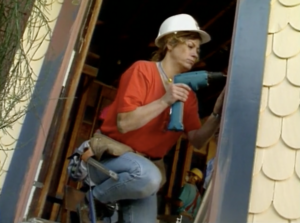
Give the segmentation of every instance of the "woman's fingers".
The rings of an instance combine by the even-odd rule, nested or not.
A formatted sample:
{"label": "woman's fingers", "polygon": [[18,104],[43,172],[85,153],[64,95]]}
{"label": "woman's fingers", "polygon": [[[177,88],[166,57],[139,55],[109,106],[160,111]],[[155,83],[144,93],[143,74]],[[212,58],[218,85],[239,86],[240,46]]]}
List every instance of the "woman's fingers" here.
{"label": "woman's fingers", "polygon": [[189,88],[188,88],[181,86],[177,86],[175,84],[172,90],[172,95],[175,100],[186,101],[188,97],[189,92]]}
{"label": "woman's fingers", "polygon": [[175,84],[173,85],[184,89],[188,91],[192,90],[191,89],[188,85],[181,83],[177,83],[179,84]]}
{"label": "woman's fingers", "polygon": [[163,100],[167,102],[167,103],[171,105],[172,104],[177,101],[180,101],[185,102],[188,98],[189,93],[191,89],[188,85],[184,84],[170,84],[168,87],[166,94],[163,96]]}

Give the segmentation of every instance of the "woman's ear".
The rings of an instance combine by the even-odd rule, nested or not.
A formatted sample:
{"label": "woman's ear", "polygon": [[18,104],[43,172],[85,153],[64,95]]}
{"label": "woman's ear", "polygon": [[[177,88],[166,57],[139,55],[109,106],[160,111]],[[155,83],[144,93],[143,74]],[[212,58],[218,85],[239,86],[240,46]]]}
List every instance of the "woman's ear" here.
{"label": "woman's ear", "polygon": [[171,51],[173,49],[172,45],[168,42],[166,46],[168,51]]}

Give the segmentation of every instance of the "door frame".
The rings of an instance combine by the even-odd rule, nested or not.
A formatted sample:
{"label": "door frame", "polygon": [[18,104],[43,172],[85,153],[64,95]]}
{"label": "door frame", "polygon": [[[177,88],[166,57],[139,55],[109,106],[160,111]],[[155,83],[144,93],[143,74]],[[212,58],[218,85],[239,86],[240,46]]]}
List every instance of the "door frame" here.
{"label": "door frame", "polygon": [[241,222],[247,222],[250,194],[252,182],[252,176],[258,126],[260,103],[262,90],[265,61],[265,54],[267,42],[268,28],[270,9],[270,0],[238,0],[237,3],[232,45],[230,59],[226,92],[220,131],[220,137],[218,141],[218,149],[212,188],[211,196],[209,200],[209,218],[208,222],[220,222],[224,223]]}
{"label": "door frame", "polygon": [[[22,222],[30,193],[32,189],[34,180],[43,151],[57,103],[61,93],[64,80],[71,59],[87,6],[86,1],[79,1],[80,4],[74,4],[78,1],[64,1],[58,18],[53,33],[48,50],[45,56],[44,62],[41,69],[32,98],[39,98],[40,100],[37,109],[28,111],[24,120],[19,138],[7,174],[1,193],[0,200],[0,223],[8,223],[6,222],[18,223]],[[35,103],[32,99],[29,106],[34,107]],[[51,70],[51,78],[48,77],[49,70]],[[61,30],[70,30],[70,32],[64,32]],[[47,77],[47,82],[43,81]],[[36,120],[38,116],[41,120]],[[58,100],[49,100],[51,98]]]}
{"label": "door frame", "polygon": [[[246,222],[247,218],[252,175],[260,101],[265,58],[265,54],[270,5],[270,1],[254,0],[238,0],[230,64],[228,74],[228,88],[226,93],[223,117],[221,125],[217,159],[217,166],[214,177],[213,193],[210,206],[210,222],[230,223],[235,222]],[[40,102],[39,115],[42,123],[36,122],[36,113],[28,113],[25,119],[18,142],[27,142],[29,135],[32,140],[14,153],[0,197],[0,206],[1,214],[0,223],[12,222],[17,223],[21,222],[32,186],[33,181],[47,136],[57,102],[49,102],[48,98],[58,98],[60,93],[63,80],[75,43],[79,31],[80,23],[74,17],[78,18],[84,14],[82,4],[76,7],[69,1],[64,1],[49,48],[56,49],[55,53],[47,52],[45,61],[43,65],[39,79],[44,75],[51,66],[53,73],[53,78],[43,85],[43,92],[39,91],[33,94],[39,94],[39,98],[45,98],[44,102]],[[60,30],[69,30],[65,27],[73,28],[71,34],[67,35]]]}

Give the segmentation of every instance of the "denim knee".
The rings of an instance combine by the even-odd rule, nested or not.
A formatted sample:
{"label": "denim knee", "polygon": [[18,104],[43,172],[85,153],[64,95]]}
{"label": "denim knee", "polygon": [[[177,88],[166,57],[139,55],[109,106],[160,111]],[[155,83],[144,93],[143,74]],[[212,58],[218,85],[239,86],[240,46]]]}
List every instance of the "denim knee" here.
{"label": "denim knee", "polygon": [[144,185],[139,187],[138,187],[136,192],[140,198],[144,198],[152,195],[158,191],[160,187],[160,184],[162,180],[162,177],[160,172],[158,168],[152,163],[148,167],[149,168],[142,168],[144,169],[139,176],[137,176],[139,183],[137,184]]}
{"label": "denim knee", "polygon": [[94,196],[100,201],[104,203],[130,199],[136,200],[137,199],[142,199],[150,196],[154,194],[159,190],[162,178],[160,171],[155,164],[148,159],[134,153],[126,153],[119,157],[109,160],[104,163],[107,168],[112,170],[116,172],[119,176],[119,180],[117,181],[112,180],[102,174],[95,174],[95,179],[93,179],[97,184],[93,191]]}

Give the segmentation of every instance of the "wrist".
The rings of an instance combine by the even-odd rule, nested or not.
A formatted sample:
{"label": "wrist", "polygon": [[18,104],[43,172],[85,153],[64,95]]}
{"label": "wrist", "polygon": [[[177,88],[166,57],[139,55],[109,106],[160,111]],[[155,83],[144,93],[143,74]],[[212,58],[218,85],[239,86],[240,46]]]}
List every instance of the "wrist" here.
{"label": "wrist", "polygon": [[211,115],[213,117],[216,119],[220,119],[221,117],[221,115],[220,114],[213,111]]}
{"label": "wrist", "polygon": [[159,99],[160,104],[164,106],[166,108],[170,106],[171,104],[168,103],[167,100],[163,99],[165,98],[163,97]]}

